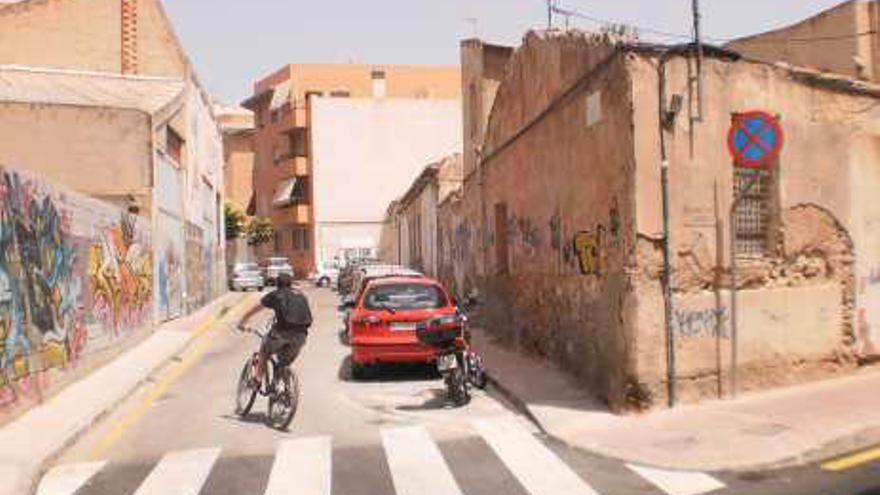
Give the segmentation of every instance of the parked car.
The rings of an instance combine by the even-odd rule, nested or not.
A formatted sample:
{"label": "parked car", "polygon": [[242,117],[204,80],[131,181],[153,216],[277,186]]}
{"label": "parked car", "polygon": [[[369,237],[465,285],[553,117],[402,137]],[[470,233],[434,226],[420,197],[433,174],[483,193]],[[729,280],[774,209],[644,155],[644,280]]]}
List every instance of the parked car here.
{"label": "parked car", "polygon": [[443,286],[435,280],[421,276],[383,276],[368,281],[356,299],[348,305],[350,310],[348,318],[351,350],[352,376],[357,379],[364,377],[372,365],[380,363],[430,363],[435,361],[437,354],[435,348],[419,342],[416,333],[416,326],[427,321],[441,321],[458,317],[456,305]]}
{"label": "parked car", "polygon": [[369,266],[380,265],[379,261],[370,259],[362,259],[358,260],[350,260],[339,272],[337,283],[337,289],[340,295],[345,295],[353,293],[355,289],[354,285],[356,273],[363,268]]}
{"label": "parked car", "polygon": [[295,275],[294,271],[287,258],[283,257],[269,257],[263,261],[263,270],[265,279],[267,284],[272,285],[276,283],[278,276],[282,273],[286,273],[292,277],[296,276]]}
{"label": "parked car", "polygon": [[340,271],[337,261],[326,261],[319,264],[316,270],[311,274],[310,279],[319,287],[329,287],[332,285],[337,283]]}
{"label": "parked car", "polygon": [[363,289],[369,281],[379,278],[386,278],[392,276],[399,276],[422,277],[423,274],[415,270],[397,265],[379,264],[372,264],[363,266],[354,272],[353,276],[351,294],[357,296]]}
{"label": "parked car", "polygon": [[255,263],[251,262],[240,262],[235,264],[230,275],[229,282],[229,287],[232,291],[253,289],[262,290],[265,285],[265,281],[259,266]]}

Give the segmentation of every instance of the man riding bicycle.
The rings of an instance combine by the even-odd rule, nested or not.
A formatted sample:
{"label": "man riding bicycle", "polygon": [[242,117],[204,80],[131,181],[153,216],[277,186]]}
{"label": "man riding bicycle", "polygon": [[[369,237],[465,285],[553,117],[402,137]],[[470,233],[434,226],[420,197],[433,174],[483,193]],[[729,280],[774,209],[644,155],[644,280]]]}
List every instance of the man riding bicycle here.
{"label": "man riding bicycle", "polygon": [[238,326],[239,330],[246,331],[245,322],[251,318],[265,307],[274,311],[274,323],[269,333],[264,340],[260,350],[260,366],[257,376],[263,376],[268,358],[277,354],[282,365],[289,366],[297,357],[305,344],[309,329],[312,324],[312,317],[308,300],[302,292],[292,287],[294,279],[288,274],[283,273],[278,276],[276,289],[263,297],[260,304],[255,306],[243,316]]}

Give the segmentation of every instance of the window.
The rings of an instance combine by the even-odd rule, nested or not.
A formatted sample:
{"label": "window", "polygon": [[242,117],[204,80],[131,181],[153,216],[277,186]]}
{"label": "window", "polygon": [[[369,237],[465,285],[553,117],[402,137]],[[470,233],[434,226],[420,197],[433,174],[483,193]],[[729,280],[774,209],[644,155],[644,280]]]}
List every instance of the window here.
{"label": "window", "polygon": [[308,196],[309,192],[309,184],[308,177],[298,177],[295,185],[291,194],[291,199],[294,204],[308,204],[309,200]]}
{"label": "window", "polygon": [[364,308],[374,311],[391,309],[397,311],[413,311],[443,308],[447,303],[446,296],[438,286],[414,283],[381,285],[371,288],[364,297]]}
{"label": "window", "polygon": [[292,232],[292,238],[291,240],[293,249],[299,251],[306,251],[310,249],[310,238],[309,231],[307,227],[296,227]]}
{"label": "window", "polygon": [[336,98],[346,98],[350,97],[350,92],[346,90],[336,90],[330,92],[330,96]]}
{"label": "window", "polygon": [[308,130],[304,127],[295,127],[290,133],[290,147],[292,151],[292,155],[296,157],[304,157],[308,156]]}
{"label": "window", "polygon": [[373,98],[385,98],[387,93],[386,74],[384,70],[374,70],[371,72],[371,76],[373,87]]}
{"label": "window", "polygon": [[280,114],[280,108],[278,109],[273,109],[271,112],[271,122],[274,123],[278,122]]}
{"label": "window", "polygon": [[277,253],[281,252],[282,248],[282,239],[281,232],[275,230],[274,235],[274,249],[276,253]]}
{"label": "window", "polygon": [[[763,170],[740,167],[734,167],[734,191],[737,197],[743,196],[734,213],[735,248],[737,256],[762,256],[771,252],[773,247],[772,225],[777,209],[775,202],[776,198],[775,189],[775,178],[772,170]],[[751,182],[755,183],[749,188]]]}
{"label": "window", "polygon": [[284,160],[284,153],[282,148],[278,143],[273,144],[272,148],[273,162],[276,164]]}
{"label": "window", "polygon": [[182,159],[185,141],[183,139],[174,129],[167,125],[166,130],[166,153],[179,164],[183,163]]}

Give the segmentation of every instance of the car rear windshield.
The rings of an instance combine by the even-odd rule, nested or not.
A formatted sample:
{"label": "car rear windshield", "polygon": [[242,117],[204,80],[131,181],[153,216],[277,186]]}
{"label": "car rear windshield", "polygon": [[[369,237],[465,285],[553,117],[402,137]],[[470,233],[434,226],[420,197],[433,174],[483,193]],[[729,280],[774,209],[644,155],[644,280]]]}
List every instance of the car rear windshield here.
{"label": "car rear windshield", "polygon": [[273,266],[282,266],[288,264],[287,260],[282,258],[271,258],[273,259],[269,259],[269,264]]}
{"label": "car rear windshield", "polygon": [[238,264],[236,268],[239,271],[258,271],[259,269],[258,265],[255,263],[241,263],[243,264]]}
{"label": "car rear windshield", "polygon": [[406,284],[395,284],[383,285],[371,288],[366,294],[364,300],[364,308],[376,311],[390,309],[394,311],[406,311],[436,309],[444,307],[447,303],[445,295],[439,287],[432,285],[410,283]]}

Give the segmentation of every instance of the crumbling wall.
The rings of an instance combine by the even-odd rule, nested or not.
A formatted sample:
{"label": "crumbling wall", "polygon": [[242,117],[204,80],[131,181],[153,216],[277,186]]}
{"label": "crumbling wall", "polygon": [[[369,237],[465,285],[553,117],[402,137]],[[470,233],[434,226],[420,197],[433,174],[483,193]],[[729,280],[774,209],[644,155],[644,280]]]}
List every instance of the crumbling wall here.
{"label": "crumbling wall", "polygon": [[[853,244],[846,230],[828,211],[818,205],[802,204],[785,209],[781,214],[778,255],[738,262],[737,280],[738,294],[739,390],[757,389],[796,383],[850,370],[854,367],[854,325],[855,281]],[[674,307],[670,324],[676,340],[678,394],[685,402],[721,396],[728,392],[732,341],[731,316],[731,272],[728,264],[718,265],[714,259],[715,253],[705,244],[692,244],[679,249],[674,260]],[[639,377],[652,402],[643,406],[662,404],[667,390],[665,354],[667,347],[661,289],[662,243],[642,236],[639,242],[638,293],[641,302],[639,324],[643,326],[639,343],[642,372]]]}

